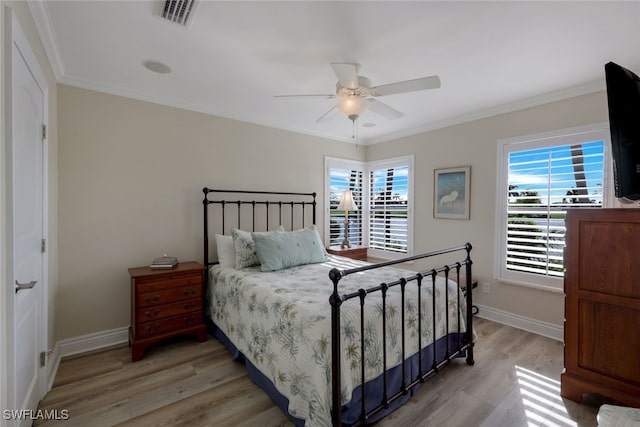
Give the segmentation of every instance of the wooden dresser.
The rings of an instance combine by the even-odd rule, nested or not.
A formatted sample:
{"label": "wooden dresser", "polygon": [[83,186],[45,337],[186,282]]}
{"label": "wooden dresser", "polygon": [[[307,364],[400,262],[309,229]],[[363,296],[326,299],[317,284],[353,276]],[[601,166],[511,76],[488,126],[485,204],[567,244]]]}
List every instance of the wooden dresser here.
{"label": "wooden dresser", "polygon": [[129,272],[131,279],[131,325],[129,329],[129,343],[132,349],[132,362],[142,359],[145,350],[148,346],[164,339],[178,335],[186,334],[195,335],[200,343],[206,340],[206,329],[203,319],[204,267],[198,262],[181,262],[175,268],[164,270],[152,269],[148,267],[129,268]]}
{"label": "wooden dresser", "polygon": [[629,406],[640,407],[640,209],[573,209],[568,212],[566,217],[565,280],[564,370],[561,376],[561,396],[579,402],[583,393],[597,394]]}

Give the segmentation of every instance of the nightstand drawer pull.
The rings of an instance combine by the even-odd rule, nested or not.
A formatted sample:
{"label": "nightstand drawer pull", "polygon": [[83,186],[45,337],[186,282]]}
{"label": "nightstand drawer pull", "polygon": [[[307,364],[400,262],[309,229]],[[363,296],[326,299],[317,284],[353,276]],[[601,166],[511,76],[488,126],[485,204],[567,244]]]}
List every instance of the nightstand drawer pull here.
{"label": "nightstand drawer pull", "polygon": [[157,317],[159,315],[161,311],[159,310],[155,310],[155,312],[151,313],[150,311],[146,311],[145,313],[145,317],[149,318],[153,317]]}
{"label": "nightstand drawer pull", "polygon": [[146,297],[145,300],[148,303],[152,302],[156,302],[160,300],[160,295],[156,295],[152,298],[150,297]]}
{"label": "nightstand drawer pull", "polygon": [[160,324],[156,324],[154,327],[148,326],[145,327],[145,331],[148,332],[150,332],[154,330],[158,330],[160,328]]}

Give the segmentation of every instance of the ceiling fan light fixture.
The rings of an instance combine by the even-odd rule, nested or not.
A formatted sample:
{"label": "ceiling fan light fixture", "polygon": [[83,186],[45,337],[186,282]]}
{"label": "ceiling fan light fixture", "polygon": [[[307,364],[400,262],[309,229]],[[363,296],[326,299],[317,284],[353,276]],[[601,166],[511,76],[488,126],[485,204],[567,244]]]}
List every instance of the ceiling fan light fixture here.
{"label": "ceiling fan light fixture", "polygon": [[363,97],[357,96],[348,96],[340,99],[340,100],[337,106],[351,121],[355,120],[367,109],[368,103]]}

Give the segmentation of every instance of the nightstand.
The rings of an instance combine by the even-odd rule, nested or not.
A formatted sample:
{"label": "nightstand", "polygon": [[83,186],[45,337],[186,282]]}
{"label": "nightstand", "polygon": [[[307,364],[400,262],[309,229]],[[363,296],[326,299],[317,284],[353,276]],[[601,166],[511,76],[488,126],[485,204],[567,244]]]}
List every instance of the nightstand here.
{"label": "nightstand", "polygon": [[361,246],[356,246],[354,245],[350,248],[342,248],[339,246],[332,246],[326,249],[328,253],[353,259],[367,261],[367,247]]}
{"label": "nightstand", "polygon": [[132,361],[141,360],[147,347],[164,339],[179,335],[195,335],[199,343],[207,340],[206,329],[203,319],[204,266],[197,262],[180,262],[176,267],[164,270],[145,267],[129,268],[129,272],[131,279],[131,325],[129,329],[129,341],[132,351]]}

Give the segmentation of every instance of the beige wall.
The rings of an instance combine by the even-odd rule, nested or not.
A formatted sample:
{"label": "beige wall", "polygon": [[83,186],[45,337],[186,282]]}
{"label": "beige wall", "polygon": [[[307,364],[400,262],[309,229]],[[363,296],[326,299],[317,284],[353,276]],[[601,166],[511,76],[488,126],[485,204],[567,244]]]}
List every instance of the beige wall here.
{"label": "beige wall", "polygon": [[[562,294],[531,289],[511,284],[499,283],[493,279],[496,175],[497,161],[497,140],[512,137],[608,121],[606,93],[600,92],[433,131],[367,147],[367,160],[374,160],[411,153],[415,153],[415,253],[471,242],[474,248],[472,253],[474,274],[480,282],[490,282],[491,294],[473,293],[478,303],[518,315],[562,326],[564,310]],[[471,221],[433,219],[433,170],[437,168],[471,165]]]}
{"label": "beige wall", "polygon": [[364,159],[364,149],[356,146],[158,105],[67,86],[59,85],[58,105],[60,130],[59,213],[60,256],[59,261],[60,286],[57,300],[56,339],[60,339],[127,326],[130,322],[130,301],[128,268],[148,264],[152,259],[165,253],[177,256],[179,260],[202,260],[202,188],[206,186],[219,188],[306,191],[318,191],[318,225],[323,225],[324,155],[360,160]]}
{"label": "beige wall", "polygon": [[[27,38],[48,84],[48,137],[46,150],[48,154],[48,170],[47,181],[48,191],[46,195],[48,203],[48,221],[46,225],[48,232],[48,316],[49,320],[48,343],[51,348],[54,344],[55,302],[58,281],[57,222],[57,178],[58,174],[57,161],[57,125],[58,121],[57,112],[57,89],[56,80],[41,42],[27,3],[23,1],[2,1],[0,9],[2,26],[0,48],[2,52],[2,69],[1,73],[2,89],[2,124],[0,159],[0,204],[2,215],[0,230],[0,253],[1,265],[1,288],[5,289],[13,285],[5,283],[6,259],[6,233],[11,231],[5,229],[5,214],[7,209],[5,188],[5,171],[7,142],[4,131],[6,127],[4,121],[5,114],[4,107],[6,90],[4,83],[7,61],[6,53],[4,47],[4,23],[8,14],[5,6],[12,10]],[[5,313],[2,307],[0,303],[0,312]],[[3,326],[0,320],[0,331]]]}
{"label": "beige wall", "polygon": [[[226,188],[306,191],[319,191],[318,224],[323,225],[324,156],[369,160],[415,154],[415,254],[470,241],[474,246],[474,271],[480,282],[491,282],[491,294],[476,293],[476,301],[483,305],[562,326],[563,300],[561,295],[497,282],[493,278],[496,168],[496,143],[498,139],[606,121],[606,97],[602,92],[360,148],[346,144],[71,87],[60,85],[58,89],[58,109],[60,129],[59,168],[59,249],[59,290],[56,302],[56,340],[129,325],[129,286],[127,268],[147,264],[151,259],[164,253],[173,254],[182,260],[201,259],[201,187],[208,186]],[[472,165],[471,221],[432,219],[433,168]]]}

